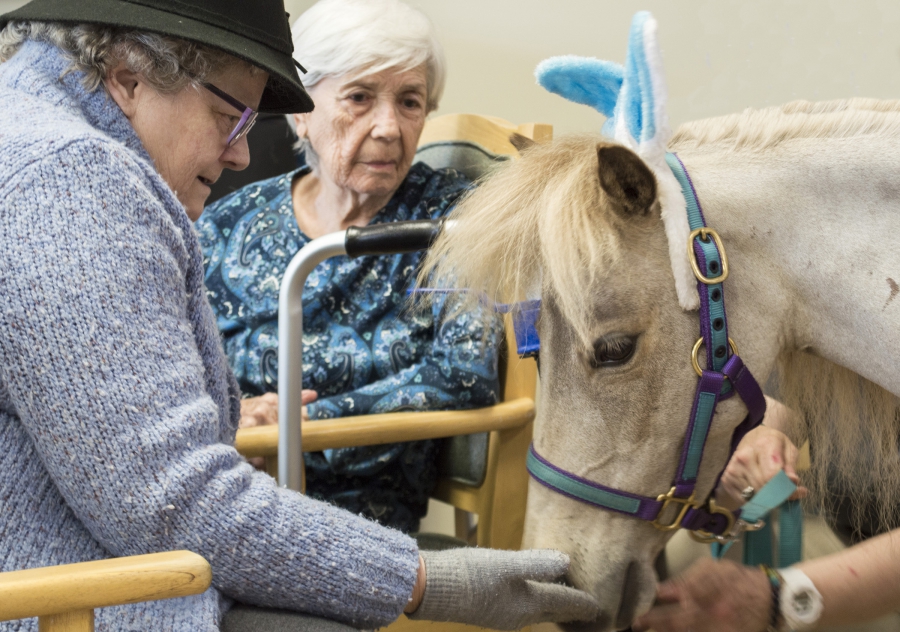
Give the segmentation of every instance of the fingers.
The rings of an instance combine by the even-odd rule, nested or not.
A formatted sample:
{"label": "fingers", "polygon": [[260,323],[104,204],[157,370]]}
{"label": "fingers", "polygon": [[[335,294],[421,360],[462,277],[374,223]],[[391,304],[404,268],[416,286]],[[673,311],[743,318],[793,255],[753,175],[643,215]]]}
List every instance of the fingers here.
{"label": "fingers", "polygon": [[246,460],[256,469],[262,471],[266,471],[266,462],[265,457],[253,457]]}
{"label": "fingers", "polygon": [[[278,423],[278,393],[267,393],[257,397],[246,398],[241,401],[241,418],[239,424],[240,429],[264,425],[273,425]],[[305,406],[317,400],[318,396],[316,391],[309,389],[301,390],[302,420],[310,420]]]}
{"label": "fingers", "polygon": [[547,549],[532,549],[523,551],[493,551],[504,556],[509,555],[505,561],[509,563],[502,569],[498,563],[498,571],[509,577],[517,577],[527,580],[533,580],[541,582],[550,582],[562,579],[568,570],[570,562],[569,556],[557,550]]}
{"label": "fingers", "polygon": [[464,548],[438,552],[422,552],[427,562],[431,564],[431,560],[447,560],[454,565],[466,564],[480,568],[489,568],[491,574],[498,578],[549,582],[558,581],[564,577],[569,567],[570,561],[569,556],[557,550],[547,549],[533,549],[521,551],[513,551],[482,548]]}
{"label": "fingers", "polygon": [[795,492],[787,500],[800,500],[805,498],[808,496],[809,492],[808,488],[803,486],[799,486]]}
{"label": "fingers", "polygon": [[633,632],[645,632],[649,630],[660,632],[693,632],[701,627],[695,623],[696,613],[691,612],[680,603],[656,606],[633,622],[631,628]]}
{"label": "fingers", "polygon": [[729,561],[702,560],[678,577],[658,586],[658,604],[634,622],[632,629],[641,632],[652,629],[656,632],[713,632],[756,632],[766,628],[771,602],[771,590],[764,573],[758,569],[742,566]]}
{"label": "fingers", "polygon": [[784,471],[795,483],[799,481],[796,471],[796,466],[799,455],[799,451],[796,446],[785,437],[785,458]]}
{"label": "fingers", "polygon": [[758,453],[755,445],[749,447],[743,443],[732,457],[723,473],[717,492],[725,495],[728,497],[718,499],[723,505],[731,509],[735,509],[745,503],[746,499],[742,495],[743,490],[750,486],[756,490],[760,489],[767,480],[759,464]]}
{"label": "fingers", "polygon": [[539,611],[540,621],[555,622],[584,621],[594,621],[599,616],[601,607],[598,601],[593,596],[586,592],[560,584],[539,582],[530,580],[525,583],[533,601]]}
{"label": "fingers", "polygon": [[748,433],[741,442],[726,468],[716,492],[718,502],[731,509],[737,508],[746,501],[740,494],[745,488],[752,487],[756,492],[783,469],[794,483],[800,483],[795,470],[799,452],[786,435],[779,431],[765,426],[761,426]]}
{"label": "fingers", "polygon": [[277,424],[278,420],[278,397],[276,393],[268,393],[261,396],[248,398],[241,400],[241,418],[239,422],[239,428],[247,428],[256,426]]}

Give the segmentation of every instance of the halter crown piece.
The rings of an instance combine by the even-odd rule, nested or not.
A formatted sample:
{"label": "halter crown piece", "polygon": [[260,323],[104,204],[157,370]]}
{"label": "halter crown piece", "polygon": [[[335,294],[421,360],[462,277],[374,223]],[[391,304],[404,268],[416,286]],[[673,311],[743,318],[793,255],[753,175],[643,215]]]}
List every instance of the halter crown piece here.
{"label": "halter crown piece", "polygon": [[[527,462],[530,474],[540,483],[561,494],[600,508],[651,522],[660,530],[688,529],[699,540],[726,542],[755,527],[740,520],[740,516],[716,505],[714,499],[696,500],[695,488],[705,445],[718,402],[738,393],[748,409],[748,414],[732,435],[731,449],[732,454],[745,434],[761,423],[766,406],[761,389],[738,355],[736,346],[728,335],[723,284],[730,270],[722,241],[714,230],[708,228],[689,174],[677,156],[666,151],[671,134],[665,109],[666,91],[656,33],[656,22],[648,12],[639,12],[633,19],[625,68],[609,61],[569,56],[550,58],[536,67],[537,82],[549,90],[575,102],[590,105],[608,117],[603,131],[638,154],[652,169],[658,181],[663,217],[680,306],[688,311],[699,308],[700,336],[691,353],[693,366],[699,377],[679,463],[669,491],[653,498],[615,489],[577,476],[550,463],[531,446]],[[699,348],[705,348],[705,369],[700,367]]]}

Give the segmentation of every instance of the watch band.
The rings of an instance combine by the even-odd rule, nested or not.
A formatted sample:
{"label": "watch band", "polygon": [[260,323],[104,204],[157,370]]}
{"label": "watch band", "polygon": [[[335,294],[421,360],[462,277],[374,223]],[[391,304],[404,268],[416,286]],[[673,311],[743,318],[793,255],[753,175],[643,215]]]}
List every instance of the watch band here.
{"label": "watch band", "polygon": [[781,595],[781,577],[777,571],[765,564],[761,564],[760,568],[765,573],[770,585],[771,595],[771,599],[770,614],[767,632],[779,632],[779,623],[781,619],[781,609],[780,605]]}
{"label": "watch band", "polygon": [[812,581],[804,572],[797,568],[790,567],[778,570],[781,580],[780,608],[782,619],[786,628],[791,631],[799,632],[812,629],[821,616],[823,609],[823,602],[822,597]]}

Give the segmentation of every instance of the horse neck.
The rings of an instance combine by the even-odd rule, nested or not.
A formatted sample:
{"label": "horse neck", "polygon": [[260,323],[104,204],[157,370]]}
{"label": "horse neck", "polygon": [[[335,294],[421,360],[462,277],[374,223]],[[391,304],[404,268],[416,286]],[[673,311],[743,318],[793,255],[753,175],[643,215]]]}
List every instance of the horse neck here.
{"label": "horse neck", "polygon": [[742,331],[751,339],[761,370],[769,371],[779,350],[804,349],[850,369],[900,396],[900,372],[896,371],[896,359],[900,353],[900,248],[896,248],[900,214],[900,184],[896,181],[900,152],[889,138],[794,140],[769,150],[754,152],[700,150],[682,155],[697,188],[708,224],[722,234],[731,263],[732,279],[726,283],[730,331]]}

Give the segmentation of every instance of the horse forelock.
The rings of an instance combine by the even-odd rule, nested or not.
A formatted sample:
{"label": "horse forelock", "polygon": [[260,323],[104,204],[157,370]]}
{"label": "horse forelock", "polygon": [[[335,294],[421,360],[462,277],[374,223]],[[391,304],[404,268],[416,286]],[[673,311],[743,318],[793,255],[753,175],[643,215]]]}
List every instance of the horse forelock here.
{"label": "horse forelock", "polygon": [[687,123],[678,128],[670,143],[670,148],[674,151],[685,149],[718,148],[733,150],[762,151],[792,140],[803,139],[844,138],[873,135],[888,137],[900,137],[900,101],[858,98],[817,102],[795,101],[784,105],[760,109],[749,108],[739,113]]}
{"label": "horse forelock", "polygon": [[547,145],[536,146],[524,152],[521,158],[494,172],[488,180],[468,194],[458,205],[450,217],[460,220],[451,231],[445,231],[432,248],[419,275],[419,285],[436,284],[470,289],[465,310],[484,297],[496,303],[510,303],[539,296],[542,289],[552,291],[561,310],[586,344],[590,343],[591,290],[620,257],[614,212],[606,203],[598,178],[597,144],[605,141],[600,136],[581,135],[565,137]]}

